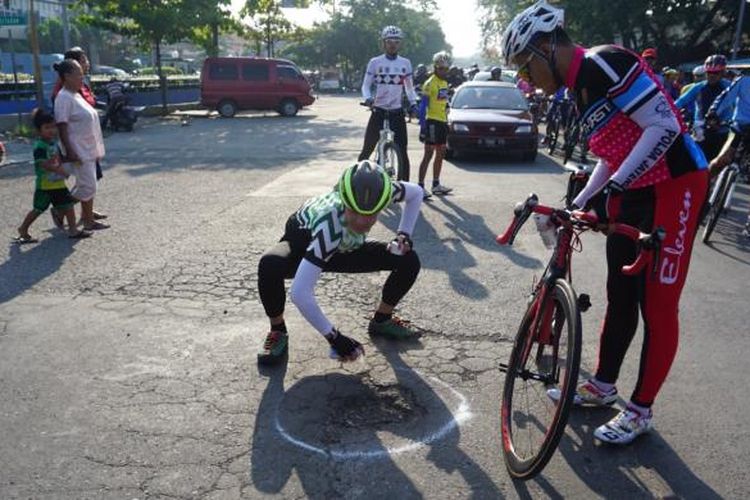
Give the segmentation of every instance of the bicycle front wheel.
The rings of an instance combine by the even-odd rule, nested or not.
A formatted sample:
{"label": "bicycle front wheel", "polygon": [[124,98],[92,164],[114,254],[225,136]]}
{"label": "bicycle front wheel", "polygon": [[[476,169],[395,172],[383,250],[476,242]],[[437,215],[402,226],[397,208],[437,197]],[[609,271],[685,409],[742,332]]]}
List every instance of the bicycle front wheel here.
{"label": "bicycle front wheel", "polygon": [[710,206],[706,218],[706,222],[702,236],[702,243],[708,243],[718,221],[724,210],[724,206],[731,187],[732,172],[727,168],[719,175],[710,197]]}
{"label": "bicycle front wheel", "polygon": [[383,149],[383,154],[382,165],[392,178],[401,181],[408,181],[410,172],[407,164],[406,163],[404,153],[398,145],[394,143],[387,143]]}
{"label": "bicycle front wheel", "polygon": [[553,154],[557,145],[560,127],[559,118],[552,117],[554,118],[547,124],[547,129],[546,131],[548,152],[551,156]]}
{"label": "bicycle front wheel", "polygon": [[[501,408],[501,427],[504,457],[508,471],[514,478],[528,480],[540,473],[552,456],[564,431],[576,388],[580,360],[581,342],[581,319],[575,293],[567,281],[559,279],[539,307],[530,306],[521,322],[507,368]],[[560,397],[556,400],[549,397],[546,390],[556,387],[560,389]]]}

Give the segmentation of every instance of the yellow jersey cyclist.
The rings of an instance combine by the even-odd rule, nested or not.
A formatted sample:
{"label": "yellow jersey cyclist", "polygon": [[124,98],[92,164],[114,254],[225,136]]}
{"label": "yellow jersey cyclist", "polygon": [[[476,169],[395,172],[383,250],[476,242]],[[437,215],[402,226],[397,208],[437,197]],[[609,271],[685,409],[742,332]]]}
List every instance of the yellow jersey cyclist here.
{"label": "yellow jersey cyclist", "polygon": [[[420,269],[420,262],[410,237],[416,223],[422,201],[422,191],[416,184],[392,180],[380,166],[368,160],[364,160],[347,168],[331,192],[308,200],[288,218],[284,233],[279,242],[261,257],[258,268],[258,286],[260,298],[270,322],[270,330],[258,355],[258,364],[272,364],[283,360],[288,351],[288,334],[284,318],[285,294],[284,279],[293,279],[289,296],[302,315],[330,344],[331,357],[346,361],[356,360],[365,351],[358,341],[342,334],[324,314],[315,299],[314,289],[322,273],[363,273],[390,271],[382,290],[381,302],[368,327],[368,333],[397,340],[415,338],[418,334],[408,324],[393,315],[394,308],[414,284]],[[404,202],[397,237],[389,243],[366,239],[382,210],[394,202]]]}
{"label": "yellow jersey cyclist", "polygon": [[444,195],[450,193],[452,189],[440,183],[441,169],[446,147],[448,131],[447,117],[449,98],[449,86],[447,77],[451,62],[450,55],[446,52],[438,52],[433,57],[434,71],[432,75],[423,85],[419,111],[420,129],[420,139],[424,144],[424,155],[420,164],[419,175],[419,185],[423,190],[425,200],[431,196],[424,186],[424,182],[429,164],[434,154],[432,187],[431,192],[436,195]]}

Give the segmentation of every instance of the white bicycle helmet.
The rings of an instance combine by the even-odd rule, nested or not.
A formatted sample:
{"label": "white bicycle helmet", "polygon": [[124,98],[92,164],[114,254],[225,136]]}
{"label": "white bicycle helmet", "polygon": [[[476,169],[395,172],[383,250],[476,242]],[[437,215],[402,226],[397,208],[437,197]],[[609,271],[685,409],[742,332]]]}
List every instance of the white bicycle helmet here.
{"label": "white bicycle helmet", "polygon": [[401,29],[396,26],[391,25],[384,27],[381,33],[381,40],[392,39],[396,39],[400,40],[403,39],[403,33]]}
{"label": "white bicycle helmet", "polygon": [[564,10],[550,6],[545,0],[541,0],[516,16],[507,28],[503,37],[503,54],[506,64],[510,65],[512,58],[524,51],[535,36],[540,33],[549,33],[562,26],[564,21]]}
{"label": "white bicycle helmet", "polygon": [[698,77],[705,76],[706,72],[704,65],[700,65],[695,67],[692,71],[693,76]]}
{"label": "white bicycle helmet", "polygon": [[450,67],[451,63],[451,57],[446,51],[442,51],[434,54],[433,59],[433,65],[438,66]]}

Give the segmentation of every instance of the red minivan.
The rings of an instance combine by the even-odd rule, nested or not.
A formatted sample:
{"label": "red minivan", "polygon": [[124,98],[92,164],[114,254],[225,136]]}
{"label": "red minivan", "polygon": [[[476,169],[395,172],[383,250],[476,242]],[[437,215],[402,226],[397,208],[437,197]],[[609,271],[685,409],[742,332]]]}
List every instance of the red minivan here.
{"label": "red minivan", "polygon": [[201,105],[216,110],[224,117],[233,117],[238,110],[275,110],[284,116],[294,116],[301,107],[310,105],[315,101],[311,86],[294,63],[288,60],[278,59],[246,57],[209,57],[204,62],[201,74]]}

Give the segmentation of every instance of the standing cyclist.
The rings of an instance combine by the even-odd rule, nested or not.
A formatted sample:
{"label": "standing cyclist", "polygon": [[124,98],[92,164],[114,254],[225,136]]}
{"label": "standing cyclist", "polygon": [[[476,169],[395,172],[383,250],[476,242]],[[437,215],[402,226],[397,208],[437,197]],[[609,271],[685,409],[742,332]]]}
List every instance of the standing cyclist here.
{"label": "standing cyclist", "polygon": [[704,67],[706,75],[706,80],[695,84],[691,89],[680,97],[676,102],[678,108],[683,109],[694,106],[694,113],[693,126],[696,139],[707,159],[711,160],[718,155],[729,134],[729,129],[724,125],[706,126],[706,116],[712,104],[719,95],[730,86],[730,82],[723,77],[727,62],[725,56],[718,54],[710,56],[705,60]]}
{"label": "standing cyclist", "polygon": [[[597,439],[608,443],[627,444],[652,427],[652,405],[669,371],[677,350],[679,298],[686,278],[700,210],[706,196],[708,177],[705,158],[685,129],[677,110],[646,63],[638,55],[620,47],[609,45],[586,49],[572,43],[562,27],[564,12],[542,1],[525,10],[512,21],[504,36],[503,51],[507,63],[513,63],[521,76],[551,94],[564,85],[572,91],[578,103],[584,133],[593,152],[600,158],[587,185],[574,202],[575,207],[594,207],[602,223],[619,222],[633,225],[648,233],[660,225],[667,232],[657,274],[646,271],[635,277],[624,276],[621,266],[634,262],[637,252],[636,243],[621,235],[607,235],[607,309],[600,340],[599,361],[595,377],[579,385],[574,403],[595,406],[611,405],[618,398],[615,386],[624,357],[637,328],[639,307],[644,318],[645,333],[637,384],[625,409],[609,422],[597,428],[594,434]],[[550,397],[559,397],[559,391],[550,390]]]}
{"label": "standing cyclist", "polygon": [[[412,65],[410,60],[397,55],[404,35],[401,29],[395,26],[387,26],[382,30],[381,37],[385,53],[371,59],[368,64],[362,87],[362,95],[366,104],[374,109],[367,126],[363,147],[358,159],[361,161],[370,157],[379,139],[380,130],[384,120],[383,110],[390,111],[390,126],[394,133],[395,143],[401,148],[405,163],[403,173],[399,172],[400,180],[408,181],[410,166],[407,147],[408,143],[406,124],[402,103],[402,97],[405,90],[409,105],[409,114],[416,115],[416,102],[417,98],[413,85]],[[371,87],[376,85],[376,92],[373,98]]]}
{"label": "standing cyclist", "polygon": [[[408,339],[417,336],[405,323],[393,315],[393,309],[412,286],[420,270],[420,262],[410,238],[418,216],[423,192],[417,185],[405,182],[393,182],[381,167],[366,159],[346,169],[332,192],[308,200],[287,220],[284,234],[278,243],[261,257],[258,269],[258,286],[260,298],[270,322],[270,330],[258,355],[258,364],[271,364],[282,360],[288,349],[287,328],[284,321],[285,292],[284,280],[293,278],[289,296],[303,316],[330,343],[332,356],[345,361],[353,361],[364,353],[361,344],[339,332],[321,310],[315,298],[314,290],[322,272],[359,273],[391,271],[383,287],[381,303],[369,324],[368,333],[395,339]],[[393,202],[405,202],[397,235],[393,243],[399,251],[394,253],[387,248],[389,244],[366,239],[380,212]]]}
{"label": "standing cyclist", "polygon": [[447,116],[449,97],[449,86],[447,78],[451,60],[449,54],[445,52],[438,52],[433,56],[434,70],[433,74],[425,83],[423,89],[423,95],[420,101],[419,117],[420,123],[420,139],[424,144],[424,154],[419,169],[419,185],[423,190],[425,200],[431,196],[424,187],[424,182],[429,164],[434,154],[432,187],[431,192],[436,195],[445,195],[450,193],[453,189],[440,184],[440,176],[446,147],[448,131]]}

